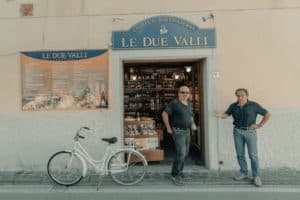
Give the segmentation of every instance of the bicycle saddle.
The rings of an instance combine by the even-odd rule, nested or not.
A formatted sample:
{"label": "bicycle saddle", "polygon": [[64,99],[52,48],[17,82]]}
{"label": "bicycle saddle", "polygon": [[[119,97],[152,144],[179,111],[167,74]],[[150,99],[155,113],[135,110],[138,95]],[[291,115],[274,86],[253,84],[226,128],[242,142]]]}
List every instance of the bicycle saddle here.
{"label": "bicycle saddle", "polygon": [[102,138],[102,141],[104,141],[110,144],[113,144],[117,142],[118,141],[117,137],[112,137],[110,138]]}

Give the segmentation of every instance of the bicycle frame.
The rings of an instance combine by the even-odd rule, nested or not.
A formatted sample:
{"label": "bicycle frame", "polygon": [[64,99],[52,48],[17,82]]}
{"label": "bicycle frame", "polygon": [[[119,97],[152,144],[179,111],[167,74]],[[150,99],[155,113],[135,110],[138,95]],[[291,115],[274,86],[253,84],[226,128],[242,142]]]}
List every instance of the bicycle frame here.
{"label": "bicycle frame", "polygon": [[97,160],[93,159],[91,156],[80,143],[79,141],[75,141],[73,149],[71,152],[77,156],[79,157],[79,158],[82,162],[84,166],[83,167],[83,177],[85,177],[87,172],[87,166],[86,162],[93,166],[97,174],[101,173],[101,175],[107,174],[108,170],[107,167],[107,163],[108,161],[116,152],[129,149],[136,151],[139,154],[144,157],[144,156],[137,151],[135,150],[133,146],[111,150],[113,149],[108,145],[102,158],[103,159]]}

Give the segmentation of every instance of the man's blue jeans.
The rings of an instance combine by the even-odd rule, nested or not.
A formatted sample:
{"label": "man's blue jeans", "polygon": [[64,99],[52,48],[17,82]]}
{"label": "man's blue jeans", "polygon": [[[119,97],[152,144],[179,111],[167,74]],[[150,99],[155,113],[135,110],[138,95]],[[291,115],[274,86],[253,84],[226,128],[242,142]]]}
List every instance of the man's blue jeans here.
{"label": "man's blue jeans", "polygon": [[181,176],[182,174],[185,159],[188,154],[189,150],[190,138],[190,131],[189,129],[185,130],[179,129],[173,129],[173,135],[175,150],[174,159],[172,167],[171,175],[174,176]]}
{"label": "man's blue jeans", "polygon": [[234,140],[237,157],[238,162],[239,164],[241,173],[248,174],[247,161],[246,163],[245,154],[245,145],[248,145],[247,146],[249,157],[251,161],[251,165],[252,173],[254,177],[260,175],[259,169],[259,165],[257,149],[257,138],[256,131],[254,130],[243,130],[235,128],[234,129]]}

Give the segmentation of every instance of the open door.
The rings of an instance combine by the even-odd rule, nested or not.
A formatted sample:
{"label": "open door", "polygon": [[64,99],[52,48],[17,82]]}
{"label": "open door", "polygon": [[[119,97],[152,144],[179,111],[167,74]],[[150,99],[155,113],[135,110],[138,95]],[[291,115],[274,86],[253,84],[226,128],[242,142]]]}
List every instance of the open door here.
{"label": "open door", "polygon": [[204,135],[204,114],[203,89],[204,91],[203,84],[203,64],[202,60],[200,60],[192,65],[192,72],[193,70],[192,77],[193,87],[191,88],[192,92],[192,99],[194,114],[194,118],[195,122],[197,125],[197,131],[194,131],[194,133],[191,139],[191,155],[196,164],[201,165],[203,165],[205,160],[205,151],[204,140],[205,142]]}
{"label": "open door", "polygon": [[195,164],[204,165],[204,157],[205,153],[204,142],[204,116],[203,93],[203,73],[202,60],[189,60],[179,61],[170,60],[172,61],[150,62],[152,61],[136,62],[133,61],[124,63],[124,138],[131,138],[141,147],[140,150],[146,157],[149,162],[153,161],[167,164],[171,164],[173,160],[174,149],[172,137],[164,131],[164,126],[161,118],[161,114],[165,107],[172,99],[177,98],[179,85],[186,84],[190,89],[192,93],[191,98],[195,115],[195,121],[199,128],[194,134],[191,139],[190,154],[186,164]]}

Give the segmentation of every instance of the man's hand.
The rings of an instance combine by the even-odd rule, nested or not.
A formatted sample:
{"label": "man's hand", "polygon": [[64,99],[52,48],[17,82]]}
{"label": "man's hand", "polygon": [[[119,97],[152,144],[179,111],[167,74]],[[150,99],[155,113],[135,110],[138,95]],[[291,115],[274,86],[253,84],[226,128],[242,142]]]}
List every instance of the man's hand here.
{"label": "man's hand", "polygon": [[261,126],[257,124],[253,124],[249,127],[253,130],[255,130],[261,128]]}
{"label": "man's hand", "polygon": [[193,122],[191,126],[191,133],[193,137],[195,131],[197,131],[197,125]]}
{"label": "man's hand", "polygon": [[192,123],[191,127],[192,131],[196,131],[197,129],[197,125],[194,123]]}
{"label": "man's hand", "polygon": [[222,118],[222,113],[216,113],[213,115],[217,118]]}
{"label": "man's hand", "polygon": [[167,133],[172,135],[173,133],[172,129],[171,128],[167,128]]}
{"label": "man's hand", "polygon": [[221,118],[224,119],[228,118],[228,115],[225,113],[216,113],[213,115],[217,118]]}

